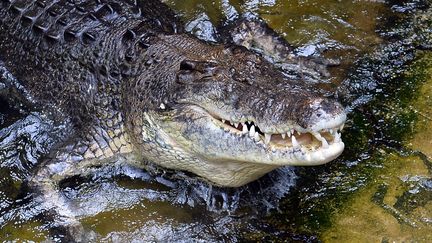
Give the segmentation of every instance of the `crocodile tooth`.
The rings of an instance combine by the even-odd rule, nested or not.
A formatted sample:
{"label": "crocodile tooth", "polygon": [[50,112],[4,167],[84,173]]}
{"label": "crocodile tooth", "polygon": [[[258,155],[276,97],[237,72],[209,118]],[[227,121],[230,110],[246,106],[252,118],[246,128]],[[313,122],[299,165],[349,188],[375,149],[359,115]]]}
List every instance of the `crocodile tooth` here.
{"label": "crocodile tooth", "polygon": [[292,138],[291,139],[293,146],[294,148],[295,146],[295,148],[300,146],[296,139],[294,135],[290,137]]}
{"label": "crocodile tooth", "polygon": [[322,137],[320,133],[314,133],[316,132],[312,133],[312,135],[316,137],[319,141],[321,141],[323,148],[328,148],[329,145],[327,141],[324,137]]}
{"label": "crocodile tooth", "polygon": [[283,133],[281,135],[283,140],[284,138],[285,140],[286,135],[287,134]]}
{"label": "crocodile tooth", "polygon": [[291,134],[294,135],[294,130],[293,127],[290,131]]}
{"label": "crocodile tooth", "polygon": [[311,134],[319,140],[322,138],[321,134],[318,132],[312,132]]}
{"label": "crocodile tooth", "polygon": [[272,134],[265,133],[265,144],[268,144],[270,142]]}
{"label": "crocodile tooth", "polygon": [[233,126],[234,126],[234,123],[230,121],[230,125]]}
{"label": "crocodile tooth", "polygon": [[255,133],[255,127],[256,126],[252,125],[250,131],[249,129],[249,133],[250,137],[253,137]]}
{"label": "crocodile tooth", "polygon": [[300,135],[302,134],[298,131],[296,131],[298,135]]}
{"label": "crocodile tooth", "polygon": [[254,138],[256,142],[257,140],[257,142],[261,140],[260,136],[258,132],[255,132]]}
{"label": "crocodile tooth", "polygon": [[245,123],[242,123],[242,132],[244,133],[248,133],[248,129]]}
{"label": "crocodile tooth", "polygon": [[288,131],[287,134],[288,137],[291,137],[291,131]]}
{"label": "crocodile tooth", "polygon": [[333,135],[334,133],[333,129],[329,129],[329,133]]}
{"label": "crocodile tooth", "polygon": [[236,123],[234,124],[235,128],[238,128],[239,124],[240,123]]}
{"label": "crocodile tooth", "polygon": [[341,139],[341,134],[337,132],[336,132],[334,140],[336,142],[340,142],[341,141],[340,137]]}
{"label": "crocodile tooth", "polygon": [[221,119],[222,123],[225,123],[226,120],[222,119],[222,121]]}
{"label": "crocodile tooth", "polygon": [[323,148],[328,148],[329,146],[329,145],[326,139],[324,138],[321,140]]}
{"label": "crocodile tooth", "polygon": [[342,131],[344,127],[345,124],[342,124],[340,127],[341,132]]}

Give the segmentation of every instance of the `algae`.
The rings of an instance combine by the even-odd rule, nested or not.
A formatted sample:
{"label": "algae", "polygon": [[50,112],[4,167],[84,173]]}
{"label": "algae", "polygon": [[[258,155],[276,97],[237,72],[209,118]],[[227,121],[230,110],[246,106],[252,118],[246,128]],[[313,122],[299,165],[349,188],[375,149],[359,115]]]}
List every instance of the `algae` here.
{"label": "algae", "polygon": [[[431,160],[432,120],[428,117],[431,113],[432,71],[432,53],[428,52],[421,55],[404,74],[405,88],[401,88],[395,97],[384,105],[390,107],[386,119],[393,119],[393,123],[397,128],[392,135],[401,138],[401,150],[393,149],[382,149],[377,156],[382,160],[381,167],[372,175],[373,179],[369,181],[363,189],[355,193],[344,205],[341,211],[333,215],[330,228],[321,235],[324,242],[344,241],[357,242],[386,242],[395,241],[428,242],[432,241],[432,192],[432,181]],[[404,123],[410,126],[397,126],[401,123],[398,119],[407,120],[407,116],[409,121]]]}

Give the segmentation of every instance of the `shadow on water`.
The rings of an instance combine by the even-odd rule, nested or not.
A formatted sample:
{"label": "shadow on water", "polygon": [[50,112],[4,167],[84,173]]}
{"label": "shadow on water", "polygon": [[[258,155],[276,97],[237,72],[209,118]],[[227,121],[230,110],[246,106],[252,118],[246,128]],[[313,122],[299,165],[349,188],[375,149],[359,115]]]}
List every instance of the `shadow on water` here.
{"label": "shadow on water", "polygon": [[[431,198],[431,147],[421,148],[414,134],[424,129],[421,117],[431,117],[430,112],[415,108],[418,93],[422,93],[422,84],[431,76],[424,70],[431,69],[431,55],[418,50],[431,48],[431,14],[427,4],[421,1],[390,1],[386,3],[363,1],[310,1],[306,2],[284,1],[234,1],[222,0],[210,1],[198,0],[176,1],[167,0],[168,4],[176,10],[186,22],[186,29],[200,38],[212,41],[217,39],[216,25],[245,13],[261,16],[274,29],[292,43],[298,46],[297,54],[323,56],[341,61],[341,66],[333,68],[331,78],[315,85],[340,98],[348,108],[349,120],[343,138],[346,144],[346,151],[339,159],[324,166],[308,168],[281,168],[240,189],[224,189],[212,187],[187,174],[153,168],[159,173],[150,173],[125,166],[120,161],[107,167],[96,169],[92,176],[71,178],[61,183],[62,191],[85,226],[99,234],[101,240],[111,241],[146,240],[182,241],[223,241],[268,240],[316,241],[349,240],[350,236],[370,234],[370,238],[357,238],[358,241],[373,240],[385,241],[402,239],[423,240],[420,235],[431,229],[432,215]],[[32,198],[32,193],[22,186],[39,159],[68,131],[68,124],[58,124],[50,120],[49,115],[27,109],[3,97],[0,101],[0,183],[0,240],[44,240],[50,227],[41,217],[45,211]],[[375,224],[390,224],[390,228],[379,229]],[[12,78],[2,71],[2,81]],[[375,232],[374,226],[385,233]]]}

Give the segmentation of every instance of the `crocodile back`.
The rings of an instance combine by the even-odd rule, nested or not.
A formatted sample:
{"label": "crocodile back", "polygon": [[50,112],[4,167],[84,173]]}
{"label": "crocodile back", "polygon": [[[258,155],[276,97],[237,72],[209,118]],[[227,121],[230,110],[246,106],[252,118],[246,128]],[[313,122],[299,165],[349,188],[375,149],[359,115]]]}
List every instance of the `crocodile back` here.
{"label": "crocodile back", "polygon": [[120,84],[125,76],[136,75],[140,67],[137,63],[136,57],[152,44],[152,40],[159,34],[170,34],[182,31],[181,24],[170,9],[162,3],[155,0],[146,1],[127,0],[123,1],[101,0],[0,0],[0,58],[11,72],[15,75],[37,100],[57,105],[71,113],[77,118],[81,120],[89,118],[84,114],[91,114],[102,109],[117,109],[120,97]]}

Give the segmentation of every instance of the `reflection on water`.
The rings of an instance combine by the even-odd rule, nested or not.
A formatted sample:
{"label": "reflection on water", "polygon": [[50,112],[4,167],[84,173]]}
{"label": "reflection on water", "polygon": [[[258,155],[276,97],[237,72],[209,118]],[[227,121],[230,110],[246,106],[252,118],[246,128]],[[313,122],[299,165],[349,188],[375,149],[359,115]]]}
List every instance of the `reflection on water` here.
{"label": "reflection on water", "polygon": [[[414,158],[417,171],[409,165],[400,169],[412,172],[400,174],[395,168],[406,160],[398,157],[400,150],[412,151],[403,142],[416,120],[416,115],[409,112],[413,91],[419,85],[419,81],[406,82],[407,87],[394,87],[386,82],[395,80],[405,68],[405,63],[414,57],[414,48],[419,41],[426,48],[431,38],[426,34],[431,22],[427,17],[413,21],[410,16],[423,6],[420,1],[394,4],[377,1],[338,1],[322,0],[304,1],[242,0],[190,0],[182,1],[166,0],[167,4],[177,11],[184,21],[188,31],[205,40],[214,41],[218,39],[216,27],[243,15],[259,16],[292,44],[299,46],[296,50],[299,55],[314,55],[341,60],[341,66],[331,69],[332,79],[322,85],[333,93],[337,93],[351,111],[349,125],[344,137],[348,148],[341,158],[326,166],[310,168],[282,168],[271,173],[258,181],[239,189],[224,189],[212,187],[188,175],[169,171],[153,174],[122,165],[121,161],[95,171],[91,176],[72,178],[62,182],[62,191],[86,228],[97,233],[100,240],[111,241],[151,240],[156,241],[220,241],[267,240],[284,238],[301,241],[351,239],[350,234],[370,234],[374,224],[391,224],[393,228],[384,236],[376,232],[370,240],[400,239],[400,234],[412,234],[416,226],[398,231],[406,222],[404,212],[414,212],[407,222],[421,221],[425,231],[430,230],[430,172],[425,169],[424,161],[430,161],[429,146],[422,153],[429,157],[420,161]],[[44,211],[32,198],[32,194],[23,183],[39,160],[69,129],[67,121],[58,125],[42,112],[28,112],[1,99],[0,115],[0,240],[44,240],[51,225],[44,220]],[[356,221],[349,217],[351,212],[361,211],[351,216],[358,220],[365,201],[373,205],[366,218]],[[421,207],[411,207],[413,201],[418,200],[417,194],[426,196]],[[1,69],[0,94],[2,94],[2,83],[12,78]],[[415,150],[421,150],[418,140],[414,139],[409,141]],[[380,173],[385,173],[376,185],[370,182]],[[387,108],[401,106],[402,113],[395,113]],[[399,183],[403,185],[395,188],[390,185]],[[379,100],[391,100],[385,104]]]}

